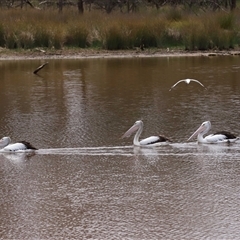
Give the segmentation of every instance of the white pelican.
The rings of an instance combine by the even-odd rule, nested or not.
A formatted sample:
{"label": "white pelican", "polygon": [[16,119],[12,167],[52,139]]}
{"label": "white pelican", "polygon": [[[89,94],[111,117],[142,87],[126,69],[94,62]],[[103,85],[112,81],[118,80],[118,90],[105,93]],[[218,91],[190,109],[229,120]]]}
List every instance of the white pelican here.
{"label": "white pelican", "polygon": [[132,133],[135,132],[136,132],[135,136],[134,137],[133,144],[136,146],[158,146],[171,142],[169,139],[163,136],[152,136],[144,139],[140,141],[139,142],[139,138],[143,130],[143,122],[140,120],[139,120],[134,123],[134,124],[130,129],[126,131],[122,137],[123,138],[131,136]]}
{"label": "white pelican", "polygon": [[7,152],[5,151],[11,152],[15,152],[19,150],[28,150],[26,149],[34,150],[38,150],[29,143],[25,141],[18,142],[16,143],[11,144],[10,145],[11,141],[10,137],[2,137],[4,138],[0,139],[0,148],[3,148],[2,151]]}
{"label": "white pelican", "polygon": [[187,78],[188,79],[184,79],[180,80],[172,86],[169,90],[170,91],[176,86],[180,83],[183,82],[187,83],[185,84],[190,84],[191,80],[193,82],[195,82],[199,84],[203,87],[205,88],[205,86],[199,81],[195,79],[191,79]]}
{"label": "white pelican", "polygon": [[188,141],[197,135],[197,139],[199,143],[230,143],[234,142],[240,138],[238,137],[228,132],[224,131],[222,131],[216,132],[215,134],[211,134],[205,137],[202,136],[207,133],[210,129],[211,127],[211,123],[210,121],[206,121],[201,124],[201,125],[191,136],[187,141]]}

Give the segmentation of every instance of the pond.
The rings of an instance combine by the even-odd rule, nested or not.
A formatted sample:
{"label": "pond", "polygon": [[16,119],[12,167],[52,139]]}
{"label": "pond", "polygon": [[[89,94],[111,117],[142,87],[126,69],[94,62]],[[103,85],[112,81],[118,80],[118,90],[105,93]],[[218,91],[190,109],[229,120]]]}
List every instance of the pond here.
{"label": "pond", "polygon": [[[0,81],[1,85],[0,98],[0,137],[10,136],[13,142],[24,140],[31,142],[38,150],[34,153],[0,154],[0,186],[1,192],[0,239],[201,239],[237,239],[240,233],[240,141],[234,144],[207,145],[197,144],[196,138],[187,143],[187,140],[202,122],[209,120],[213,124],[210,133],[220,130],[226,130],[240,136],[239,114],[240,104],[240,56],[225,56],[209,57],[194,57],[111,58],[85,59],[11,60],[0,61]],[[133,137],[121,139],[122,134],[137,120],[143,120],[144,128],[141,138],[161,134],[171,138],[172,144],[155,148],[145,148],[133,147]],[[169,91],[170,87],[179,80],[186,78],[197,79],[206,86],[207,90],[195,83],[177,85],[173,90]],[[49,63],[37,74],[33,74],[34,70],[45,61]]]}

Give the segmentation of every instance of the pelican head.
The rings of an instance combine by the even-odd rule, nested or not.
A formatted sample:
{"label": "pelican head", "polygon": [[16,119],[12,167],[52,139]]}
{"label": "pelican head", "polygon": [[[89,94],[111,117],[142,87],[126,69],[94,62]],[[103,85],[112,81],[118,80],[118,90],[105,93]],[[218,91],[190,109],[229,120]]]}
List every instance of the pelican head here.
{"label": "pelican head", "polygon": [[11,140],[10,137],[2,137],[4,138],[0,139],[0,148],[3,148],[9,144],[10,144]]}
{"label": "pelican head", "polygon": [[187,141],[188,141],[199,134],[203,135],[202,136],[208,132],[211,128],[211,123],[210,121],[206,121],[204,122],[203,122],[199,128],[193,133]]}
{"label": "pelican head", "polygon": [[129,137],[140,128],[143,128],[143,122],[141,120],[137,120],[131,128],[127,130],[121,138]]}

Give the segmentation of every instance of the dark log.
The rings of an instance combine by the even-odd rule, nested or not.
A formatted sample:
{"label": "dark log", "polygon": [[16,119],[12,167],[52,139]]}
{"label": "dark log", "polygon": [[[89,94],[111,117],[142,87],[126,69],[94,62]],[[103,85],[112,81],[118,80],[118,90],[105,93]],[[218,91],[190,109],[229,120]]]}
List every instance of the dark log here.
{"label": "dark log", "polygon": [[39,71],[44,67],[46,67],[44,66],[48,64],[48,62],[45,63],[40,66],[35,70],[34,71],[33,73],[35,74],[39,73],[37,72]]}

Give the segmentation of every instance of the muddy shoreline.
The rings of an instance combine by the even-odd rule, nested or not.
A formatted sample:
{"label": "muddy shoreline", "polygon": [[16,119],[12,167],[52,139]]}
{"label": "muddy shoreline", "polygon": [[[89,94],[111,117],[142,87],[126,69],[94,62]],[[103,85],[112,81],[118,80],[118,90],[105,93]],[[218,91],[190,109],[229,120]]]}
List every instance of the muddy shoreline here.
{"label": "muddy shoreline", "polygon": [[0,49],[0,60],[7,60],[42,59],[73,59],[96,58],[133,58],[156,57],[193,57],[204,56],[208,57],[221,56],[235,56],[240,55],[240,50],[218,51],[219,50],[211,51],[193,51],[177,50],[159,49],[155,49],[137,50],[139,49],[133,50],[126,50],[112,51],[104,50],[82,49],[74,49],[68,50],[70,49],[56,50],[46,50],[38,48],[39,49],[27,50],[17,50],[19,51],[4,49]]}

